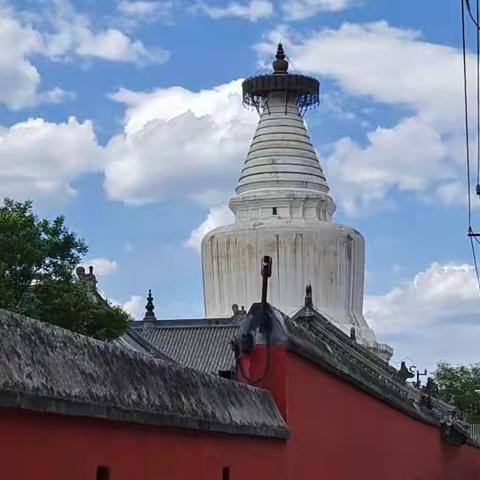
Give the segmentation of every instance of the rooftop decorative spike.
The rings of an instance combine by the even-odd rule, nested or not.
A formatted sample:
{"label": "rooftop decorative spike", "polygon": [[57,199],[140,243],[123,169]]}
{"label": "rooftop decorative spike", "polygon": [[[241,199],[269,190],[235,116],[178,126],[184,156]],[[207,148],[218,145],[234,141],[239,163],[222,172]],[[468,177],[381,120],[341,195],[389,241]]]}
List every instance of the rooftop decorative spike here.
{"label": "rooftop decorative spike", "polygon": [[319,104],[319,81],[313,78],[303,75],[288,72],[289,63],[286,59],[285,53],[282,44],[279,43],[273,65],[273,73],[266,75],[255,76],[248,78],[242,83],[243,95],[243,102],[245,106],[251,106],[260,111],[265,105],[269,94],[273,92],[284,92],[295,97],[298,106],[301,111],[306,110]]}
{"label": "rooftop decorative spike", "polygon": [[314,307],[313,306],[312,289],[311,284],[308,284],[306,287],[305,301],[304,303],[305,307],[310,308]]}
{"label": "rooftop decorative spike", "polygon": [[155,316],[154,309],[154,305],[153,301],[154,299],[151,292],[150,288],[148,294],[147,298],[146,311],[144,318],[144,320],[157,320]]}
{"label": "rooftop decorative spike", "polygon": [[284,52],[282,43],[278,44],[277,52],[275,57],[276,59],[272,63],[274,74],[288,74],[288,69],[289,63],[285,59],[285,54]]}

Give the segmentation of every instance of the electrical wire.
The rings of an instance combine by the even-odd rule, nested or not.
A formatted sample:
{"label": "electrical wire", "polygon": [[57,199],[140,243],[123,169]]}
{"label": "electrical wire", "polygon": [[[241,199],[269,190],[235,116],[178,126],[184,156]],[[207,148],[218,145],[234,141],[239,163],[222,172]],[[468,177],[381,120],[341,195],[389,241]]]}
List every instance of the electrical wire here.
{"label": "electrical wire", "polygon": [[298,67],[288,55],[285,55],[286,58],[295,71],[301,74],[301,75],[308,76],[307,74]]}
{"label": "electrical wire", "polygon": [[470,2],[469,0],[461,0],[462,2],[462,6],[463,8],[463,3],[466,5],[467,9],[467,11],[473,23],[477,29],[480,29],[480,24],[477,17],[477,20],[473,15],[471,7]]}
{"label": "electrical wire", "polygon": [[479,1],[477,0],[477,9],[476,13],[477,21],[473,16],[469,2],[469,0],[460,0],[461,4],[462,47],[463,63],[464,108],[465,124],[465,138],[466,156],[467,178],[468,217],[468,234],[470,241],[478,288],[480,292],[480,277],[474,241],[480,243],[472,228],[471,186],[470,163],[470,150],[469,133],[468,110],[468,96],[467,73],[466,48],[465,4],[470,17],[477,28],[477,185],[480,166],[480,142],[479,138],[480,128],[480,62],[479,58],[480,53],[479,23],[478,20],[479,15],[479,11],[478,7]]}
{"label": "electrical wire", "polygon": [[471,248],[472,250],[472,254],[474,261],[475,270],[477,282],[479,289],[480,292],[480,278],[478,266],[475,249],[473,241],[473,237],[470,237]]}
{"label": "electrical wire", "polygon": [[[479,190],[480,178],[480,30],[478,27],[476,30],[476,89],[477,115],[477,166],[476,185],[477,195]],[[476,0],[476,24],[479,25],[479,0]]]}
{"label": "electrical wire", "polygon": [[248,383],[253,385],[257,384],[263,381],[266,377],[270,369],[271,363],[271,329],[272,327],[271,318],[269,322],[269,318],[268,312],[265,306],[262,307],[262,312],[264,323],[266,327],[265,331],[266,341],[266,359],[263,373],[259,377],[255,379],[245,372],[241,359],[242,353],[240,346],[234,341],[232,341],[232,346],[234,351],[237,375],[239,371],[241,375]]}
{"label": "electrical wire", "polygon": [[267,65],[271,64],[270,60],[266,60],[256,71],[253,76],[257,76],[267,72]]}
{"label": "electrical wire", "polygon": [[471,229],[471,199],[470,168],[470,157],[469,134],[468,107],[468,97],[467,74],[466,51],[465,10],[465,1],[468,6],[468,0],[461,0],[462,40],[463,63],[464,97],[464,111],[465,133],[465,138],[467,173],[467,184],[468,206],[468,228]]}

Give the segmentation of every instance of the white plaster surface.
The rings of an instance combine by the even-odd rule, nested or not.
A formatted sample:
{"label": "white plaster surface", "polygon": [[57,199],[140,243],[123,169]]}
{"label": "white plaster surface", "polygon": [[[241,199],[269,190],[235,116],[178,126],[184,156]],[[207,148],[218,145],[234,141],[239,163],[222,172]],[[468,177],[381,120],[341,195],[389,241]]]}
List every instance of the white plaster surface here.
{"label": "white plaster surface", "polygon": [[202,259],[205,308],[207,317],[230,316],[233,304],[243,305],[248,309],[252,303],[260,300],[261,292],[260,263],[264,255],[270,255],[273,261],[268,302],[289,315],[303,306],[306,285],[311,284],[314,306],[348,335],[354,326],[358,341],[389,356],[390,347],[378,345],[362,314],[364,287],[364,240],[360,233],[349,227],[330,222],[336,207],[328,193],[329,188],[294,98],[281,93],[271,94],[261,116],[236,189],[236,195],[229,204],[235,215],[235,223],[210,231],[202,241]]}

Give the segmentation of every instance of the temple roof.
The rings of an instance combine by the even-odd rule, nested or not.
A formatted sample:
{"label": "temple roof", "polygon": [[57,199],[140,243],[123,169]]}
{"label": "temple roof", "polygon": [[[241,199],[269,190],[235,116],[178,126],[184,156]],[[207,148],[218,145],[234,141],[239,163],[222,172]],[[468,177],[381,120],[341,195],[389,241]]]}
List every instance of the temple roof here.
{"label": "temple roof", "polygon": [[109,343],[103,342],[9,312],[0,309],[0,406],[83,417],[87,416],[129,422],[238,434],[287,438],[290,433],[274,402],[267,391],[210,375]]}
{"label": "temple roof", "polygon": [[[276,313],[272,318],[282,318],[281,326],[286,336],[288,349],[362,390],[366,393],[419,420],[437,427],[447,426],[456,428],[463,435],[467,434],[464,425],[458,418],[455,408],[397,379],[397,370],[370,350],[366,348],[344,333],[327,319],[310,304],[304,307],[290,318],[269,305],[269,309]],[[160,319],[154,328],[136,321],[135,332],[169,355],[176,360],[182,359],[181,363],[204,372],[216,374],[221,370],[229,370],[235,361],[231,347],[231,342],[254,322],[250,316],[258,314],[258,305],[254,304],[245,319],[233,324],[231,319],[215,319],[224,325],[211,325],[208,320],[185,320],[186,324],[182,326],[183,320],[167,320],[164,327]]]}
{"label": "temple roof", "polygon": [[151,343],[146,340],[140,334],[136,333],[134,329],[130,329],[122,335],[111,343],[113,343],[124,348],[127,348],[143,354],[149,354],[166,361],[174,363],[179,363],[164,352],[158,349]]}
{"label": "temple roof", "polygon": [[131,330],[159,351],[181,364],[203,372],[217,374],[221,371],[233,370],[235,365],[235,359],[230,343],[238,331],[238,323],[232,323],[230,319],[205,320],[160,320],[151,325],[144,322],[135,322]]}

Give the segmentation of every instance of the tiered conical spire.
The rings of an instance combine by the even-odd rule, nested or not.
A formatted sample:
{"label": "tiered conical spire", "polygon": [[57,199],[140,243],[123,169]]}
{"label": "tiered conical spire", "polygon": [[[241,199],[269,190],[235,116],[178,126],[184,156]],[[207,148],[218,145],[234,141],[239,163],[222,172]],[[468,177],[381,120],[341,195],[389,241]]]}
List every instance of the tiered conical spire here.
{"label": "tiered conical spire", "polygon": [[[283,211],[282,216],[304,216],[303,206],[308,201],[309,217],[329,221],[335,210],[334,202],[328,194],[329,188],[300,112],[317,105],[319,100],[319,83],[316,79],[295,73],[288,73],[289,64],[282,46],[279,43],[271,74],[251,77],[242,83],[244,104],[255,107],[262,112],[236,189],[237,196],[231,200],[230,206],[235,213],[240,212],[243,219],[255,219],[263,215],[267,208],[291,206],[289,212]],[[296,214],[291,208],[295,203]]]}
{"label": "tiered conical spire", "polygon": [[287,92],[272,92],[268,96],[242,171],[236,191],[239,195],[255,189],[276,188],[286,188],[306,190],[327,193],[329,189],[326,180],[297,105],[295,95]]}

